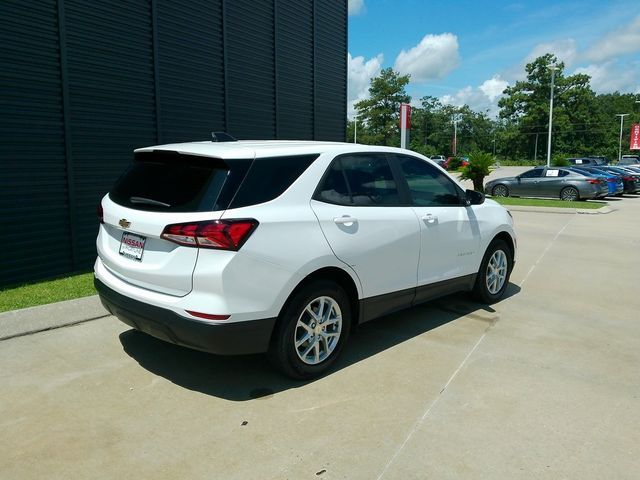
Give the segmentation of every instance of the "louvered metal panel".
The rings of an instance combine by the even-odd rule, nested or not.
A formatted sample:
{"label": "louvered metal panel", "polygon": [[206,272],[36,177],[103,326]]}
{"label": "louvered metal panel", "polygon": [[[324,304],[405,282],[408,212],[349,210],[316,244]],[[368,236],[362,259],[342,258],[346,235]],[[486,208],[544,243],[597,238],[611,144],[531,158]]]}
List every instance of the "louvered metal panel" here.
{"label": "louvered metal panel", "polygon": [[276,0],[276,44],[275,48],[276,66],[277,101],[277,134],[279,139],[313,139],[314,132],[313,77],[314,54],[313,37],[313,0]]}
{"label": "louvered metal panel", "polygon": [[328,0],[321,1],[317,0],[315,4],[314,26],[315,38],[315,138],[321,140],[344,141],[346,134],[346,126],[347,44],[347,3]]}
{"label": "louvered metal panel", "polygon": [[224,77],[222,13],[222,0],[179,2],[171,0],[157,0],[157,26],[159,87],[160,143],[166,143],[210,139],[210,131],[225,131]]}
{"label": "louvered metal panel", "polygon": [[232,0],[225,3],[225,53],[227,76],[227,109],[228,133],[240,139],[272,139],[276,137],[275,118],[275,78],[274,45],[274,0]]}
{"label": "louvered metal panel", "polygon": [[208,139],[211,130],[226,130],[239,138],[344,139],[346,104],[346,0],[189,0],[181,3],[168,0],[25,0],[0,2],[0,159],[2,170],[0,177],[0,242],[0,285],[13,284],[89,268],[95,259],[96,209],[98,201],[131,160],[133,148],[166,142]]}
{"label": "louvered metal panel", "polygon": [[73,159],[75,192],[78,269],[90,267],[95,258],[95,238],[97,231],[96,208],[100,199],[112,186],[114,182],[131,160],[133,148],[156,144],[155,92],[152,35],[151,6],[149,1],[107,0],[94,0],[89,4],[82,0],[65,0],[65,13],[70,104],[71,154]]}
{"label": "louvered metal panel", "polygon": [[1,164],[0,187],[0,285],[13,284],[39,278],[61,274],[72,269],[66,171],[58,25],[56,1],[0,1],[0,160]]}

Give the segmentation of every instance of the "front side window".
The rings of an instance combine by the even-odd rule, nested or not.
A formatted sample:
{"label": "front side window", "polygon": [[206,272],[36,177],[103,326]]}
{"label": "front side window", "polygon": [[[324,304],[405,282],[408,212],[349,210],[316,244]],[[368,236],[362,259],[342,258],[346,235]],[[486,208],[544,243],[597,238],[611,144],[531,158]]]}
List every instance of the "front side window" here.
{"label": "front side window", "polygon": [[357,154],[342,156],[334,160],[323,180],[314,198],[329,203],[357,206],[395,206],[400,204],[400,200],[397,186],[385,154]]}
{"label": "front side window", "polygon": [[413,205],[418,206],[457,206],[461,205],[458,187],[445,175],[436,168],[423,160],[413,157],[400,155],[396,157],[407,182]]}

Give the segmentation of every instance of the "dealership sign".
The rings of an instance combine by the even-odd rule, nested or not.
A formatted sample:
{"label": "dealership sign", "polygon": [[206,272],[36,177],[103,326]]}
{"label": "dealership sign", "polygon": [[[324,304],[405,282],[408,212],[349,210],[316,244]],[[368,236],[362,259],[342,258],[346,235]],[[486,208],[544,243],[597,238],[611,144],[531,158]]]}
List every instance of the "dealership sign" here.
{"label": "dealership sign", "polygon": [[411,109],[410,105],[405,103],[401,103],[400,110],[400,122],[401,148],[407,149],[409,144],[409,131],[411,127]]}
{"label": "dealership sign", "polygon": [[631,127],[631,131],[630,150],[640,150],[640,124],[633,124]]}

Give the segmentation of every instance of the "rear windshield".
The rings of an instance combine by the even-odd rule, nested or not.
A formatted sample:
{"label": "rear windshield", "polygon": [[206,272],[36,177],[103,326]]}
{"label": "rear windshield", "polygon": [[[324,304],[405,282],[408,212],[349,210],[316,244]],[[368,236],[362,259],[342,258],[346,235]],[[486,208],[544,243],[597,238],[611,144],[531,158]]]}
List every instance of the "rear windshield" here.
{"label": "rear windshield", "polygon": [[235,161],[232,169],[222,160],[211,158],[180,154],[176,152],[137,152],[133,163],[118,180],[109,195],[114,202],[127,207],[140,210],[178,212],[193,212],[219,210],[226,208],[237,187],[244,177],[252,160]]}

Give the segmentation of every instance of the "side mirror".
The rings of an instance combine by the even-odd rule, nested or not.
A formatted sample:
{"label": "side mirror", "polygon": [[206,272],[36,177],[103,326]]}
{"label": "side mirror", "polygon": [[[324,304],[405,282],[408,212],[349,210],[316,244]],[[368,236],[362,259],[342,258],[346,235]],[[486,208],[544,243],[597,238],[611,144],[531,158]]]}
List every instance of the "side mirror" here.
{"label": "side mirror", "polygon": [[485,202],[485,196],[483,193],[473,190],[468,189],[465,193],[465,206],[475,205],[479,205]]}

